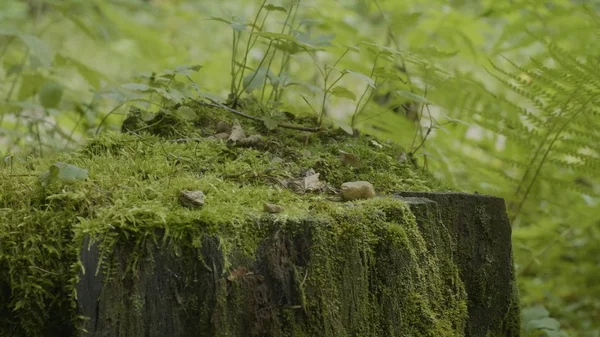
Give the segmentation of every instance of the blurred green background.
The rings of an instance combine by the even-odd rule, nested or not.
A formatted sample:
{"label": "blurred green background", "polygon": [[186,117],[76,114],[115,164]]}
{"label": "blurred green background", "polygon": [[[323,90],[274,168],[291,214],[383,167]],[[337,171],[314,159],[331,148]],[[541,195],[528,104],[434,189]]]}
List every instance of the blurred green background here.
{"label": "blurred green background", "polygon": [[317,115],[345,129],[352,127],[402,144],[421,166],[457,189],[505,197],[512,222],[516,270],[521,298],[524,336],[600,336],[600,173],[600,1],[550,0],[403,0],[200,1],[194,0],[5,0],[0,2],[0,152],[6,166],[31,156],[73,150],[97,132],[118,130],[131,105],[152,111],[190,99],[213,99],[225,102],[234,88],[242,98],[251,96],[270,107],[265,123],[282,117],[276,111],[286,111],[299,115]]}

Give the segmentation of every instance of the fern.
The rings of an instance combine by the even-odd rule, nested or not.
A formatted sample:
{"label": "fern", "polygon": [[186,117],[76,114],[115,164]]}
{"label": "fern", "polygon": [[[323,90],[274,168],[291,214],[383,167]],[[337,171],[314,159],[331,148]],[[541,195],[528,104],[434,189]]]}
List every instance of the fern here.
{"label": "fern", "polygon": [[[463,186],[478,186],[479,192],[499,194],[506,199],[510,217],[514,226],[516,243],[524,232],[535,233],[537,240],[517,249],[519,263],[517,267],[521,283],[525,287],[523,303],[539,303],[542,295],[532,290],[529,278],[539,280],[547,278],[536,273],[542,270],[547,275],[567,281],[569,273],[576,273],[574,265],[565,263],[560,257],[571,242],[587,242],[578,249],[596,251],[594,242],[582,241],[580,228],[594,228],[598,215],[595,206],[600,197],[599,181],[600,173],[600,65],[595,57],[578,57],[554,43],[547,43],[548,59],[534,58],[526,67],[506,59],[504,65],[492,61],[489,73],[499,86],[466,77],[457,78],[445,84],[445,90],[455,89],[456,97],[445,99],[441,95],[437,102],[455,117],[468,121],[479,128],[483,128],[481,140],[462,139],[460,149],[449,149],[446,138],[439,134],[429,147],[438,147],[436,154],[451,151],[469,156],[469,164],[454,171],[465,172]],[[592,303],[572,297],[561,298],[557,289],[556,302],[549,305],[563,319],[568,315],[572,321],[582,319],[561,308],[573,301],[590,312],[592,322],[597,319]],[[593,274],[580,274],[577,282],[580,288],[596,280]],[[489,146],[500,138],[505,139],[504,148],[496,149]],[[598,298],[600,290],[596,288],[585,291],[586,295]],[[569,219],[562,223],[563,229],[557,231],[553,225],[559,219]],[[577,217],[575,212],[589,213]],[[473,146],[484,151],[473,151]],[[498,88],[505,88],[503,95]],[[513,68],[507,71],[506,64]]]}

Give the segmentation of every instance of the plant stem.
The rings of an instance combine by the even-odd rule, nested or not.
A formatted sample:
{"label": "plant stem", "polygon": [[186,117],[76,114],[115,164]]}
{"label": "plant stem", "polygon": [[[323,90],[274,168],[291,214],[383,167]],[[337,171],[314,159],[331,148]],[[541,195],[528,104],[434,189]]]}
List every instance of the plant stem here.
{"label": "plant stem", "polygon": [[[203,102],[195,100],[194,101],[202,105],[221,108],[233,113],[239,116],[253,120],[262,122],[263,120],[262,118],[250,115],[229,107],[225,105],[209,99],[212,103]],[[318,132],[322,130],[322,127],[312,128],[295,125],[289,124],[285,124],[281,123],[283,124],[278,124],[278,127],[295,130],[301,131],[314,132]]]}

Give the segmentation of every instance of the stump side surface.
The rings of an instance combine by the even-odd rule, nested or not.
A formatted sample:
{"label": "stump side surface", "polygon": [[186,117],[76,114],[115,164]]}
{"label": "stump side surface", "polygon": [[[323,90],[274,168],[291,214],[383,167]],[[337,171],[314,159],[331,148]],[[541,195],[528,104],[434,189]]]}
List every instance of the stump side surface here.
{"label": "stump side surface", "polygon": [[[518,307],[518,293],[514,272],[512,251],[511,228],[503,199],[487,195],[445,192],[404,192],[396,194],[405,200],[419,198],[434,201],[437,205],[437,210],[440,224],[446,226],[450,231],[454,245],[453,253],[467,292],[469,318],[465,332],[465,336],[517,336],[520,332],[520,319]],[[429,218],[421,211],[417,211],[417,220]]]}
{"label": "stump side surface", "polygon": [[[347,210],[334,212],[330,218],[308,219],[284,224],[265,222],[259,225],[269,227],[255,251],[250,254],[235,249],[224,251],[218,243],[226,237],[204,236],[201,250],[186,249],[179,258],[168,246],[148,245],[133,274],[126,272],[128,249],[120,246],[116,254],[122,263],[116,266],[116,277],[106,283],[89,273],[83,280],[93,288],[104,287],[96,309],[90,308],[88,300],[81,300],[81,312],[93,312],[85,336],[146,336],[354,336],[519,336],[518,310],[512,265],[510,230],[502,199],[484,196],[455,193],[402,193],[397,199],[386,197],[348,205]],[[95,269],[93,258],[88,268]]]}

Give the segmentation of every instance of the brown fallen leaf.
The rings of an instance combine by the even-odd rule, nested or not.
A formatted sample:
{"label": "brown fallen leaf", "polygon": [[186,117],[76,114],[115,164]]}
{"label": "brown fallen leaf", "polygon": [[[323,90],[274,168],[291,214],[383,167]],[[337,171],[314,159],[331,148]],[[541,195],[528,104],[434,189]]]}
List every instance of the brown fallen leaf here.
{"label": "brown fallen leaf", "polygon": [[243,277],[251,273],[248,272],[247,268],[243,266],[239,266],[231,271],[227,278],[229,281],[233,281],[241,277]]}
{"label": "brown fallen leaf", "polygon": [[308,176],[303,177],[292,180],[287,182],[287,186],[295,192],[298,193],[304,193],[321,189],[324,183],[319,180],[320,173],[315,173]]}
{"label": "brown fallen leaf", "polygon": [[353,167],[358,168],[362,167],[362,163],[360,159],[357,155],[341,150],[339,150],[340,156],[339,154],[339,159],[345,164]]}
{"label": "brown fallen leaf", "polygon": [[271,213],[281,213],[284,209],[284,207],[279,205],[268,203],[264,203],[263,206],[264,211]]}
{"label": "brown fallen leaf", "polygon": [[229,136],[228,141],[235,142],[233,143],[238,142],[246,138],[245,132],[244,131],[238,120],[236,119],[233,123],[231,130],[231,132]]}
{"label": "brown fallen leaf", "polygon": [[377,148],[382,149],[383,147],[383,145],[382,145],[376,141],[375,140],[371,140],[370,143],[373,146]]}
{"label": "brown fallen leaf", "polygon": [[218,133],[214,135],[215,138],[223,140],[227,140],[229,138],[229,134],[227,133]]}
{"label": "brown fallen leaf", "polygon": [[399,163],[401,164],[405,163],[407,159],[407,155],[406,152],[405,152],[401,153],[401,154],[398,159]]}

